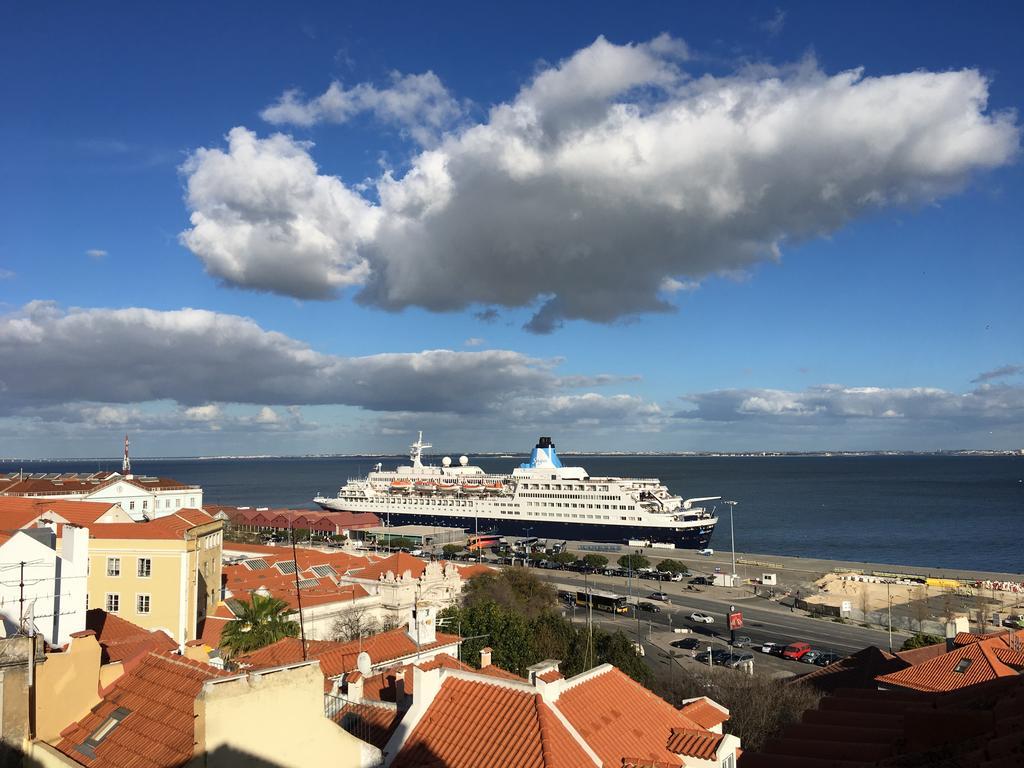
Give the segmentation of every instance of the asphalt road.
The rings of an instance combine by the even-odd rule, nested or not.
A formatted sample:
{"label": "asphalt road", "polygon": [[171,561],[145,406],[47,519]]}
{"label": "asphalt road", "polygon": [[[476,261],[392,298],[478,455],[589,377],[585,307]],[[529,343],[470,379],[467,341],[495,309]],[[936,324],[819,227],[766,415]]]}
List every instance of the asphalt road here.
{"label": "asphalt road", "polygon": [[[889,645],[888,632],[808,617],[801,612],[794,612],[760,598],[746,597],[734,599],[732,603],[743,613],[744,627],[735,634],[749,636],[754,643],[806,641],[817,649],[847,655],[872,644],[886,650]],[[660,588],[669,595],[669,603],[659,603],[645,597],[659,588],[657,581],[639,580],[632,583],[633,599],[655,603],[663,607],[660,613],[637,611],[643,636],[650,629],[655,631],[684,626],[694,636],[713,640],[717,637],[724,641],[729,639],[726,616],[731,598],[715,596],[713,586],[699,592],[687,591],[685,583],[662,583]],[[590,576],[586,578],[573,572],[535,569],[534,573],[543,580],[571,591],[588,586],[622,595],[628,595],[626,579],[616,577]],[[694,610],[711,614],[715,620],[711,625],[694,622],[688,617]],[[616,618],[624,630],[636,632],[637,619],[633,616]],[[893,632],[893,646],[898,649],[908,635]],[[582,618],[583,608],[576,608],[576,617]]]}

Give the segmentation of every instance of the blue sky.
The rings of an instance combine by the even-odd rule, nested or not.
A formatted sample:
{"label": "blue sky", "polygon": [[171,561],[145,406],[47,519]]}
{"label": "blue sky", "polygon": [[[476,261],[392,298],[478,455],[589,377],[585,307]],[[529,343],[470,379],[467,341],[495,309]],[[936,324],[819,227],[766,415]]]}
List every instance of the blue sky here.
{"label": "blue sky", "polygon": [[503,12],[478,4],[302,4],[295,7],[228,4],[6,9],[3,18],[0,199],[0,456],[90,456],[115,454],[124,431],[143,455],[333,452],[401,448],[418,427],[449,450],[526,449],[537,433],[554,433],[565,448],[691,450],[1024,447],[1024,342],[1019,305],[1024,284],[1020,124],[1024,71],[1015,34],[1024,19],[1019,3],[992,3],[982,15],[963,4],[515,4]]}

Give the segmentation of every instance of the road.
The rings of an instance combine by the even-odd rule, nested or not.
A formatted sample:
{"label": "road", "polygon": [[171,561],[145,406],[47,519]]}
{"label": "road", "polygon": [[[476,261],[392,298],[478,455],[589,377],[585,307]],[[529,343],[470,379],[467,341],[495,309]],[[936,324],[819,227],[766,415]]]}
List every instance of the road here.
{"label": "road", "polygon": [[[792,612],[774,603],[750,596],[734,598],[732,604],[743,613],[744,626],[736,634],[749,636],[755,643],[804,641],[821,650],[847,655],[872,644],[886,650],[889,645],[888,632],[809,617],[800,612]],[[658,613],[636,611],[642,636],[649,629],[667,631],[676,627],[684,627],[694,635],[713,641],[716,636],[726,641],[729,636],[726,621],[730,597],[715,597],[712,587],[700,592],[687,591],[685,583],[662,583],[661,590],[669,595],[669,603],[658,603],[663,609]],[[535,569],[535,573],[542,579],[561,589],[573,591],[592,587],[625,595],[631,585],[633,595],[643,599],[658,588],[658,582],[642,580],[627,586],[626,579],[616,577],[590,576],[586,577],[572,572]],[[699,624],[688,618],[694,610],[714,615],[714,625]],[[636,632],[637,619],[631,616],[619,619],[623,628]],[[908,635],[893,632],[893,646],[898,649]],[[582,614],[582,609],[577,609],[577,615]]]}

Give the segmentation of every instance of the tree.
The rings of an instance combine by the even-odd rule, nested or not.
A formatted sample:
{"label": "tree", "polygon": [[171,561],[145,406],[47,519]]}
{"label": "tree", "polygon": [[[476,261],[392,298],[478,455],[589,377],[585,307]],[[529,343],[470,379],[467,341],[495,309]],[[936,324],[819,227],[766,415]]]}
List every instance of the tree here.
{"label": "tree", "polygon": [[523,615],[530,619],[555,609],[557,602],[557,591],[549,584],[541,580],[530,570],[519,568],[506,568],[496,572],[486,573],[473,577],[467,582],[464,592],[464,603],[468,606],[489,602],[493,602]]}
{"label": "tree", "polygon": [[617,563],[621,568],[635,571],[636,570],[649,567],[650,561],[644,556],[637,554],[627,554],[618,558]]}
{"label": "tree", "polygon": [[944,638],[934,635],[919,633],[915,633],[913,636],[905,640],[900,650],[904,651],[936,644],[944,642]]}
{"label": "tree", "polygon": [[411,539],[400,537],[395,537],[393,538],[389,538],[383,543],[387,546],[393,549],[411,549],[414,545]]}
{"label": "tree", "polygon": [[924,623],[930,616],[926,585],[915,589],[910,601],[911,610],[917,625],[918,634],[924,632]]}
{"label": "tree", "polygon": [[453,544],[445,544],[442,549],[445,558],[451,559],[454,555],[462,551],[463,547],[459,545]]}
{"label": "tree", "polygon": [[608,563],[608,558],[603,555],[592,553],[587,553],[582,559],[585,565],[592,568],[599,569],[606,567]]}
{"label": "tree", "polygon": [[684,574],[688,573],[688,567],[679,561],[672,559],[666,559],[659,562],[656,567],[657,570],[665,573],[676,574],[680,573]]}
{"label": "tree", "polygon": [[860,607],[862,615],[862,623],[870,623],[870,605],[871,607],[869,588],[867,584],[862,584],[860,590],[859,596],[860,600]]}
{"label": "tree", "polygon": [[667,668],[660,667],[651,688],[675,707],[684,699],[706,696],[729,709],[728,731],[740,737],[745,751],[758,751],[769,738],[778,734],[786,725],[799,721],[804,711],[817,707],[821,694],[809,685],[800,682],[780,684],[779,680],[764,674],[747,675],[721,668],[694,670],[680,667],[675,669],[670,677]]}
{"label": "tree", "polygon": [[567,565],[576,562],[576,555],[570,552],[559,552],[547,556],[548,560],[558,563],[562,565]]}
{"label": "tree", "polygon": [[253,592],[250,601],[240,601],[236,609],[236,618],[225,626],[221,636],[221,645],[232,655],[243,654],[263,647],[286,637],[296,637],[299,633],[299,626],[297,622],[287,618],[290,608],[286,602],[278,598],[258,594]]}

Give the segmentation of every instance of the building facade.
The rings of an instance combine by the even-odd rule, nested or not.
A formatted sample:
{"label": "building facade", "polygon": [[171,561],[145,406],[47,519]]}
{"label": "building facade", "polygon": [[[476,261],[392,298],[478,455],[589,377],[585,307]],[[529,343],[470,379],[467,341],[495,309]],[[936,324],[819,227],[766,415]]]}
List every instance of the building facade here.
{"label": "building facade", "polygon": [[149,630],[161,629],[181,645],[196,638],[201,623],[217,604],[221,585],[222,524],[200,510],[181,510],[149,522],[96,525],[89,529],[89,553],[88,605],[120,616]]}

